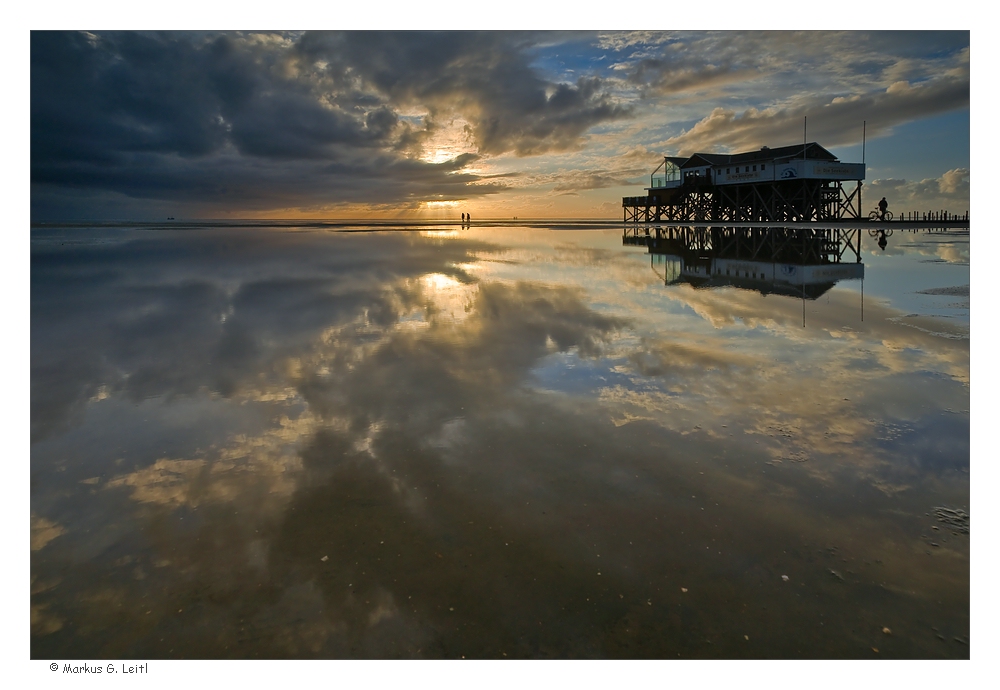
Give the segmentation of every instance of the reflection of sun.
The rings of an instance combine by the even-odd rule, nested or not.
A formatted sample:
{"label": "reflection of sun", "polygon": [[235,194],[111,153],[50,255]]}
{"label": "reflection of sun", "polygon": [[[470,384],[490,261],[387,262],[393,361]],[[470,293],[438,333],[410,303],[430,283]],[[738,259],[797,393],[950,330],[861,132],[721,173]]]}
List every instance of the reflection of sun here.
{"label": "reflection of sun", "polygon": [[460,282],[449,276],[439,273],[427,274],[420,278],[425,290],[438,291],[452,289],[463,286]]}
{"label": "reflection of sun", "polygon": [[441,239],[439,238],[455,238],[459,237],[459,232],[456,230],[429,230],[425,231],[421,231],[420,235],[424,237]]}
{"label": "reflection of sun", "polygon": [[465,284],[453,277],[440,273],[423,274],[419,279],[424,306],[419,309],[419,316],[415,314],[410,317],[410,322],[404,325],[410,328],[418,327],[414,317],[423,321],[423,327],[427,327],[433,322],[439,325],[460,323],[469,317],[468,306],[479,287],[475,284]]}

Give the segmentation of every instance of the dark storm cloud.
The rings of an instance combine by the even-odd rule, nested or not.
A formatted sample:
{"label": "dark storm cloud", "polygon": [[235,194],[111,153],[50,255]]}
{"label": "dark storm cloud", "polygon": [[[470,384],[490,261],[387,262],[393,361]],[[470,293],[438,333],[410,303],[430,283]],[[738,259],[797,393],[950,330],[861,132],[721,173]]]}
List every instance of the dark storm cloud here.
{"label": "dark storm cloud", "polygon": [[532,65],[534,44],[532,35],[501,32],[462,32],[444,33],[422,32],[353,32],[333,34],[306,34],[296,47],[309,61],[323,61],[329,76],[339,84],[361,79],[395,103],[426,107],[435,119],[456,111],[469,122],[469,131],[481,153],[494,155],[511,151],[520,156],[577,148],[584,133],[598,123],[628,117],[632,111],[612,100],[600,78],[579,78],[574,84],[549,82]]}
{"label": "dark storm cloud", "polygon": [[118,163],[122,152],[153,151],[189,156],[211,153],[223,144],[225,131],[215,117],[219,105],[209,97],[211,80],[190,43],[125,34],[113,43],[79,32],[33,32],[31,36],[32,163],[54,160],[80,160],[97,165]]}
{"label": "dark storm cloud", "polygon": [[82,185],[120,192],[135,197],[200,204],[202,208],[265,210],[272,208],[309,207],[325,203],[414,204],[426,199],[461,199],[497,192],[501,185],[481,182],[479,176],[459,171],[475,157],[465,156],[438,164],[429,164],[375,151],[368,157],[337,161],[303,160],[289,161],[255,160],[233,153],[197,159],[139,154],[128,156],[117,166],[93,166],[83,161],[38,167],[33,172],[38,182],[71,187]]}
{"label": "dark storm cloud", "polygon": [[280,158],[338,158],[335,144],[379,145],[392,130],[391,113],[357,111],[363,100],[350,93],[337,94],[336,103],[323,102],[309,78],[296,78],[281,44],[263,44],[224,35],[206,40],[182,34],[106,34],[99,36],[70,32],[36,32],[32,34],[32,106],[33,148],[44,154],[66,151],[86,160],[98,151],[123,152],[148,151],[190,157],[216,153],[231,145],[242,154]]}
{"label": "dark storm cloud", "polygon": [[531,155],[578,148],[588,128],[629,114],[606,93],[598,78],[580,78],[573,84],[548,81],[532,65],[532,43],[526,35],[427,32],[281,35],[142,33],[33,32],[31,36],[31,172],[38,215],[61,190],[111,191],[137,198],[193,203],[207,209],[316,207],[344,203],[415,203],[428,199],[462,199],[494,193],[501,188],[459,170],[475,160],[475,153],[436,166],[416,158],[431,135],[457,116],[467,122],[471,142],[481,155]]}
{"label": "dark storm cloud", "polygon": [[[292,78],[281,49],[222,36],[204,40],[189,36],[124,34],[96,37],[80,33],[32,33],[32,181],[41,185],[111,190],[135,197],[258,209],[351,201],[391,200],[444,192],[466,196],[494,191],[490,186],[466,189],[473,176],[451,177],[454,167],[411,164],[379,148],[387,145],[395,127],[395,114],[382,107],[360,112],[360,100],[346,93],[334,107],[320,100],[307,80]],[[394,174],[396,183],[386,190],[385,177]]]}

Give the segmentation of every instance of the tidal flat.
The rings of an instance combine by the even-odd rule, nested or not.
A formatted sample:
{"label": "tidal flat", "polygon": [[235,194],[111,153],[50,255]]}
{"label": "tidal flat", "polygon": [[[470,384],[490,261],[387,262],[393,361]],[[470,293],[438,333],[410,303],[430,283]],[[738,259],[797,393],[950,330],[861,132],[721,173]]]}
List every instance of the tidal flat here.
{"label": "tidal flat", "polygon": [[321,227],[231,223],[178,226],[124,224],[35,227],[31,236],[31,657],[76,659],[433,658],[968,659],[970,610],[969,231],[895,233],[884,248],[862,233],[863,280],[841,280],[802,299],[762,283],[683,280],[669,259],[623,243],[622,229],[436,226],[344,232]]}

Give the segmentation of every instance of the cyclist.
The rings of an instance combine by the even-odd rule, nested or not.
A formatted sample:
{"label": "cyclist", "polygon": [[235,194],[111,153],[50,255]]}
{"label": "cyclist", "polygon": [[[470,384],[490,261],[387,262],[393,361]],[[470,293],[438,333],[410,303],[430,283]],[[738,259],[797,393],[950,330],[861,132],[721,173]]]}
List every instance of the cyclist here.
{"label": "cyclist", "polygon": [[884,219],[888,208],[888,204],[885,197],[882,198],[878,204],[880,219]]}

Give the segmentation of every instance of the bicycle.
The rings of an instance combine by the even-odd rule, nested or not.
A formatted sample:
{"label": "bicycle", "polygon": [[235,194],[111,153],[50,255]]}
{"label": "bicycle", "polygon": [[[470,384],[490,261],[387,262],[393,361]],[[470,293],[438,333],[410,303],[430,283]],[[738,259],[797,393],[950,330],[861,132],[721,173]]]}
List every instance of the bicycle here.
{"label": "bicycle", "polygon": [[892,236],[894,230],[890,227],[885,228],[869,228],[868,233],[870,237],[876,237],[881,235],[887,237]]}
{"label": "bicycle", "polygon": [[[869,221],[891,221],[893,217],[892,212],[887,210],[883,213],[880,209],[875,209],[869,213],[868,217]],[[892,227],[888,228],[869,228],[868,233],[870,237],[877,237],[881,236],[886,237],[891,236],[892,232]]]}

